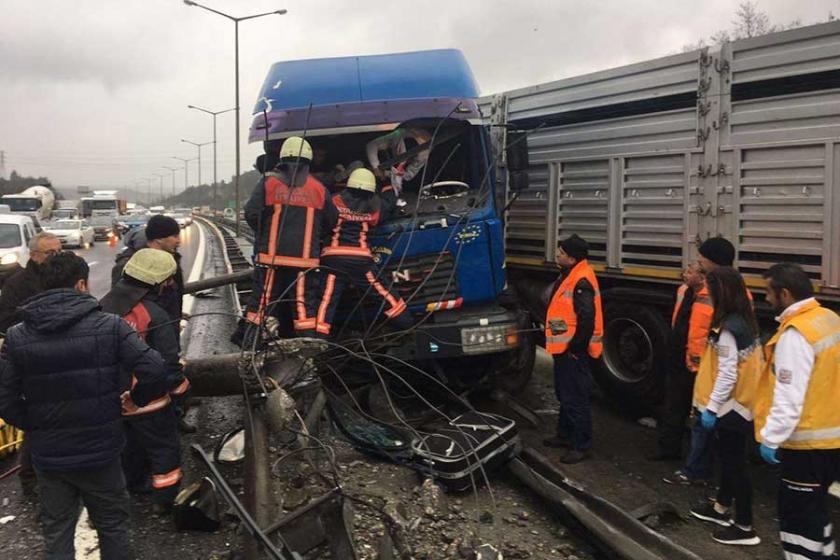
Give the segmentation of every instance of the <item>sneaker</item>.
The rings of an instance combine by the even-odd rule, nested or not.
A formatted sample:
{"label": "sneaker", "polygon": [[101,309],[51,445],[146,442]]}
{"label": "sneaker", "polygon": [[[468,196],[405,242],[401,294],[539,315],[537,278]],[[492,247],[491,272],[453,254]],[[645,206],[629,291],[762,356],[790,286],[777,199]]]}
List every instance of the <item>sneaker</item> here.
{"label": "sneaker", "polygon": [[678,470],[673,473],[673,474],[663,477],[662,481],[668,484],[685,486],[700,485],[706,485],[707,481],[704,479],[691,478],[682,471]]}
{"label": "sneaker", "polygon": [[733,545],[752,546],[760,544],[761,540],[752,529],[746,530],[734,524],[713,532],[713,539],[719,543]]}
{"label": "sneaker", "polygon": [[703,521],[714,523],[726,527],[730,526],[732,522],[730,518],[729,512],[724,513],[720,513],[715,509],[713,505],[707,502],[703,502],[690,510],[690,514],[694,517]]}

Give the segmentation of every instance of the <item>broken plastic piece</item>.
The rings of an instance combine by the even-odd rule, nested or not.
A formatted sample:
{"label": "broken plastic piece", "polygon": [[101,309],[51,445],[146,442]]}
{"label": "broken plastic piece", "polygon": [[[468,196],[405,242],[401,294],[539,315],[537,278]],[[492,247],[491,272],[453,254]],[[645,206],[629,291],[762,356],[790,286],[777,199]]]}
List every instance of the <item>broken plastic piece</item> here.
{"label": "broken plastic piece", "polygon": [[216,447],[214,453],[214,462],[224,464],[236,464],[242,462],[245,457],[245,435],[244,428],[240,427],[226,433],[222,438]]}
{"label": "broken plastic piece", "polygon": [[205,477],[200,481],[194,483],[179,492],[176,498],[173,508],[173,518],[177,530],[182,531],[191,530],[209,532],[213,532],[219,529],[221,522],[215,484],[210,478]]}

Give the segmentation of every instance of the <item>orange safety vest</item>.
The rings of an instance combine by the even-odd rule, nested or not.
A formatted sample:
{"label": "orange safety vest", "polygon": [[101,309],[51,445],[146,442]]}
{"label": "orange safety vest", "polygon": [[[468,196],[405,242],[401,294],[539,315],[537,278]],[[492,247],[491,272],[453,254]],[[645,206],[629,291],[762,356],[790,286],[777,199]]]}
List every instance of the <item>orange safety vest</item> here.
{"label": "orange safety vest", "polygon": [[696,373],[699,367],[701,358],[706,350],[710,328],[714,312],[708,289],[705,285],[697,293],[691,309],[686,350],[686,368]]}
{"label": "orange safety vest", "polygon": [[[574,289],[580,280],[585,279],[591,284],[594,290],[595,316],[595,323],[593,333],[588,345],[588,354],[595,359],[601,356],[603,349],[603,319],[601,298],[597,279],[587,260],[582,260],[575,265],[564,279],[552,297],[547,313],[545,324],[546,351],[552,354],[561,354],[565,352],[576,331],[577,321],[573,303]],[[551,319],[559,319],[565,323],[565,330],[558,334],[552,334],[550,324]]]}

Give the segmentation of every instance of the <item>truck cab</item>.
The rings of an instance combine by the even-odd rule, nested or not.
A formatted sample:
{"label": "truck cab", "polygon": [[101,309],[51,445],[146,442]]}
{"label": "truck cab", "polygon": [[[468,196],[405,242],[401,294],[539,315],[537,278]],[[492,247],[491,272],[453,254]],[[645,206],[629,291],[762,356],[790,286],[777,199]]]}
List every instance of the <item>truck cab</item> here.
{"label": "truck cab", "polygon": [[[379,177],[412,162],[424,161],[421,169],[403,181],[396,210],[383,220],[369,239],[381,284],[400,293],[419,326],[388,351],[404,360],[434,361],[453,384],[470,385],[487,376],[506,388],[520,388],[530,377],[534,346],[527,330],[532,325],[512,295],[506,292],[501,197],[497,196],[494,164],[487,129],[483,126],[476,102],[479,91],[462,52],[449,49],[381,55],[278,62],[271,67],[254,110],[250,141],[263,143],[267,151],[277,150],[285,137],[305,134],[315,154],[309,171],[334,193],[340,191],[351,166],[376,167],[370,155],[392,135],[406,139],[398,152],[380,155]],[[377,311],[350,293],[345,293],[344,320],[370,323]]]}

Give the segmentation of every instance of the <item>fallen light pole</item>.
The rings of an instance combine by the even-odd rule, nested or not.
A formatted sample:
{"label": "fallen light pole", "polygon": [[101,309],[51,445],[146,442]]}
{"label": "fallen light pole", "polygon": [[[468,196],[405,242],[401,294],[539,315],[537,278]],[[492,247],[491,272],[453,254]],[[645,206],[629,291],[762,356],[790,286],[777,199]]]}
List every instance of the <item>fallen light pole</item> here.
{"label": "fallen light pole", "polygon": [[219,287],[230,284],[248,280],[252,277],[253,269],[248,269],[228,274],[220,275],[192,282],[185,284],[183,291],[184,294],[194,294],[202,291]]}

